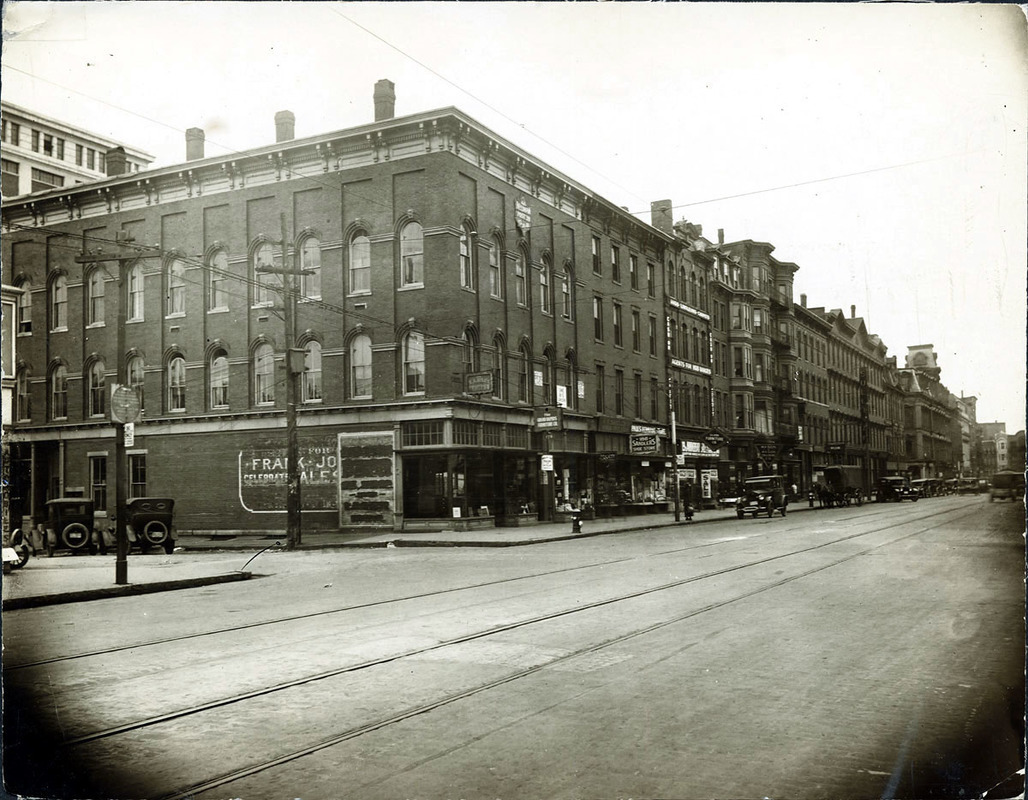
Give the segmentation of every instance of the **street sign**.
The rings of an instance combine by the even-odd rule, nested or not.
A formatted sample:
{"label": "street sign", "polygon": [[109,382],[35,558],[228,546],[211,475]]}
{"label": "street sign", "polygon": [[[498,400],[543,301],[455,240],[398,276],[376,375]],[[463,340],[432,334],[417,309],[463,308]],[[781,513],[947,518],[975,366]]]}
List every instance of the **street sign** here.
{"label": "street sign", "polygon": [[135,387],[115,383],[112,387],[111,400],[111,418],[114,423],[134,423],[140,421],[141,415],[141,405],[137,391]]}
{"label": "street sign", "polygon": [[129,422],[123,425],[123,440],[125,448],[134,447],[134,423]]}
{"label": "street sign", "polygon": [[543,472],[552,472],[554,469],[554,456],[551,454],[541,454],[541,465],[540,467]]}

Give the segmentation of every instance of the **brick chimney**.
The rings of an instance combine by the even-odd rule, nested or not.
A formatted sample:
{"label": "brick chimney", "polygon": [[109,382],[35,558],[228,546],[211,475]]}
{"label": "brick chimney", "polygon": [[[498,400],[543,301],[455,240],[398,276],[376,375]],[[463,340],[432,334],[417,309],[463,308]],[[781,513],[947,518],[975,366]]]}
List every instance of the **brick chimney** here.
{"label": "brick chimney", "polygon": [[380,121],[392,119],[395,113],[395,86],[393,82],[387,79],[382,79],[375,84],[374,91],[375,121]]}
{"label": "brick chimney", "polygon": [[190,128],[186,130],[186,157],[187,161],[196,160],[204,158],[204,151],[205,135],[203,129],[197,128]]}
{"label": "brick chimney", "polygon": [[120,146],[116,146],[106,152],[106,156],[105,160],[106,166],[106,173],[109,177],[121,175],[128,172],[128,163],[126,154],[124,148]]}
{"label": "brick chimney", "polygon": [[855,318],[856,316],[856,307],[855,305],[851,305],[851,318]]}
{"label": "brick chimney", "polygon": [[800,298],[801,303],[801,307],[806,308],[807,306],[807,296],[805,293],[801,293]]}
{"label": "brick chimney", "polygon": [[284,110],[275,113],[276,143],[281,143],[295,139],[295,116],[292,111]]}
{"label": "brick chimney", "polygon": [[717,233],[718,243],[720,245],[724,244],[724,228],[719,228]]}
{"label": "brick chimney", "polygon": [[651,201],[651,226],[670,235],[673,234],[673,207],[671,199]]}

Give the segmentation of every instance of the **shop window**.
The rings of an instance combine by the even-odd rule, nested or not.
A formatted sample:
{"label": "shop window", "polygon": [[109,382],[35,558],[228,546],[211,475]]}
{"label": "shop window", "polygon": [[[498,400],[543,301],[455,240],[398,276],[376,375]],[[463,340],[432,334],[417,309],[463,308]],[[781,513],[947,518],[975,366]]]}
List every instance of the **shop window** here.
{"label": "shop window", "polygon": [[481,443],[480,431],[478,423],[465,420],[454,420],[453,425],[453,430],[454,444],[461,445],[479,446]]}
{"label": "shop window", "polygon": [[436,420],[437,421],[420,421],[403,423],[401,431],[401,439],[403,447],[440,445],[444,443],[444,422]]}
{"label": "shop window", "polygon": [[94,456],[89,458],[91,482],[91,497],[95,511],[107,511],[107,456]]}
{"label": "shop window", "polygon": [[503,427],[501,423],[489,422],[483,423],[483,436],[482,445],[488,447],[502,447],[503,443]]}
{"label": "shop window", "polygon": [[506,426],[506,440],[508,448],[523,449],[527,449],[529,442],[529,430],[525,427],[513,425]]}
{"label": "shop window", "polygon": [[129,498],[143,497],[147,496],[147,477],[146,454],[142,453],[134,453],[128,455],[129,470]]}

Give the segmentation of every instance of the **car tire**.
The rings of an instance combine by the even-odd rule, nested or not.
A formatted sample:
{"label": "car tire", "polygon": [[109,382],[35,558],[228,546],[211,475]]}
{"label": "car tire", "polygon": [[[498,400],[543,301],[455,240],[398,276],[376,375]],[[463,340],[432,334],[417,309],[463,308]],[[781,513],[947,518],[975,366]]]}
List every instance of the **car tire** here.
{"label": "car tire", "polygon": [[170,532],[167,525],[163,521],[154,519],[147,522],[144,527],[142,533],[142,538],[147,544],[157,546],[163,546],[170,537]]}
{"label": "car tire", "polygon": [[76,521],[65,526],[61,533],[61,540],[66,547],[74,551],[88,550],[91,543],[91,533],[85,525]]}

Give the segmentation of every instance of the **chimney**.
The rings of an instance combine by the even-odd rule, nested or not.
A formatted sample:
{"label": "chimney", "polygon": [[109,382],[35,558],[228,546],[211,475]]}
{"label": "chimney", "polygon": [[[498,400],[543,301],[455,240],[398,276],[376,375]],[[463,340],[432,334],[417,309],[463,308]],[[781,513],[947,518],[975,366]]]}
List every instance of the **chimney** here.
{"label": "chimney", "polygon": [[667,234],[673,234],[672,201],[668,199],[651,202],[651,226]]}
{"label": "chimney", "polygon": [[275,113],[276,143],[281,143],[295,139],[295,116],[292,111],[284,110]]}
{"label": "chimney", "polygon": [[720,245],[724,244],[724,229],[719,227],[718,232],[718,244]]}
{"label": "chimney", "polygon": [[801,293],[800,298],[801,303],[801,307],[806,308],[807,306],[807,296],[805,293]]}
{"label": "chimney", "polygon": [[204,158],[204,147],[205,135],[203,129],[197,128],[190,128],[186,130],[186,157],[187,161],[196,160]]}
{"label": "chimney", "polygon": [[856,315],[855,310],[856,309],[855,305],[851,305],[851,318],[855,318]]}
{"label": "chimney", "polygon": [[375,122],[391,119],[395,116],[395,86],[393,82],[387,79],[382,79],[375,84],[374,91]]}
{"label": "chimney", "polygon": [[105,160],[106,166],[106,173],[108,177],[118,176],[128,172],[128,162],[124,147],[118,146],[107,151]]}

